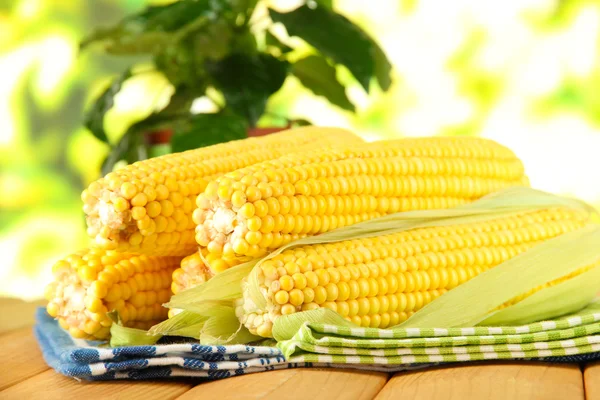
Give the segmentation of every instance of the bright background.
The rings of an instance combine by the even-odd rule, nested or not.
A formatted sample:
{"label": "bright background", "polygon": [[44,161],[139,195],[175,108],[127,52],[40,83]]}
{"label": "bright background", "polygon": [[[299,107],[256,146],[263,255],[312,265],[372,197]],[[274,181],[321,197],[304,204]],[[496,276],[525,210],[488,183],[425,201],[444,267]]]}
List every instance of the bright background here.
{"label": "bright background", "polygon": [[[455,0],[449,3],[436,0],[378,0],[367,5],[363,0],[338,0],[335,7],[378,39],[395,67],[395,83],[388,93],[367,96],[357,84],[350,82],[349,95],[358,107],[356,116],[333,108],[303,89],[291,78],[271,100],[268,108],[280,114],[312,120],[316,124],[350,127],[369,139],[429,135],[481,135],[510,146],[525,162],[532,183],[536,188],[578,197],[600,207],[600,3],[596,0]],[[87,244],[79,195],[84,186],[98,177],[99,165],[107,149],[81,127],[82,113],[93,97],[102,91],[112,75],[124,70],[131,60],[117,60],[90,50],[78,56],[78,41],[95,27],[112,24],[125,15],[141,9],[147,2],[140,0],[5,0],[0,3],[0,294],[33,299],[42,295],[53,261]],[[168,90],[161,76],[149,75],[128,84],[116,102],[116,108],[107,118],[110,136],[118,136],[130,121],[143,117],[154,106],[146,101],[159,90]],[[349,82],[349,74],[342,70],[339,77]],[[270,2],[289,5],[289,1]]]}

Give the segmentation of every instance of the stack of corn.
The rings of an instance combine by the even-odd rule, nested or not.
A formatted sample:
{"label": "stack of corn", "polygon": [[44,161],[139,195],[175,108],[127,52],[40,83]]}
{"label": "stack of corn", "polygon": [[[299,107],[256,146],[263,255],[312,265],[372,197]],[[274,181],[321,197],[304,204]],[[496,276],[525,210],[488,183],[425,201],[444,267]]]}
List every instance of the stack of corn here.
{"label": "stack of corn", "polygon": [[[167,288],[175,292],[203,283],[215,274],[244,261],[256,259],[292,241],[388,214],[411,210],[442,209],[468,203],[503,188],[528,184],[522,164],[510,150],[496,143],[478,138],[436,138],[404,139],[366,144],[344,130],[319,128],[303,128],[258,139],[248,139],[139,162],[111,173],[91,185],[82,193],[89,234],[94,240],[94,248],[73,255],[55,265],[55,281],[47,287],[48,311],[75,337],[105,339],[112,321],[105,313],[117,310],[124,325],[145,328],[167,316],[161,305],[168,300]],[[243,298],[238,308],[241,320],[253,332],[268,337],[273,319],[279,315],[322,306],[334,309],[344,316],[363,325],[386,326],[402,319],[439,294],[544,238],[571,229],[582,221],[582,217],[556,211],[560,217],[539,217],[557,222],[535,236],[517,236],[518,221],[498,222],[498,229],[476,228],[473,232],[486,235],[481,243],[476,234],[472,239],[479,247],[506,242],[511,249],[469,252],[473,243],[454,239],[461,231],[422,232],[422,238],[451,237],[438,250],[451,250],[453,255],[435,258],[435,250],[421,244],[412,236],[387,237],[377,240],[342,243],[341,252],[325,257],[337,248],[318,246],[283,254],[263,267],[262,281],[269,306],[267,311],[246,313]],[[451,269],[431,269],[431,275],[416,272],[436,262],[462,267]],[[401,297],[400,293],[424,293]]]}
{"label": "stack of corn", "polygon": [[126,251],[151,255],[164,255],[186,256],[197,250],[194,235],[195,224],[192,216],[197,196],[204,191],[210,181],[224,174],[262,161],[274,159],[292,151],[307,151],[330,147],[338,143],[358,144],[362,141],[350,132],[332,128],[301,128],[274,135],[229,142],[176,154],[172,154],[135,163],[111,173],[91,184],[82,194],[88,227],[88,233],[94,240],[95,246],[108,250]]}
{"label": "stack of corn", "polygon": [[410,210],[443,209],[471,202],[485,195],[507,187],[528,184],[521,161],[508,149],[492,141],[476,138],[447,138],[441,137],[392,140],[367,144],[357,147],[327,149],[306,153],[296,153],[234,171],[212,181],[198,198],[192,220],[197,224],[195,237],[207,266],[200,262],[190,263],[185,270],[177,271],[174,277],[174,293],[182,289],[189,288],[194,276],[203,275],[203,280],[234,265],[260,257],[292,241],[388,214]]}
{"label": "stack of corn", "polygon": [[[339,143],[358,144],[363,142],[356,136],[345,130],[334,128],[301,128],[273,135],[230,142],[138,162],[108,174],[92,184],[82,193],[83,209],[87,217],[88,233],[93,239],[93,248],[72,255],[54,265],[54,281],[47,287],[48,311],[76,338],[103,339],[108,337],[112,321],[105,313],[116,310],[126,326],[146,328],[167,317],[167,310],[160,305],[169,300],[173,270],[180,266],[181,258],[197,252],[194,236],[195,224],[191,218],[196,198],[211,180],[223,174],[261,161],[273,159],[292,151],[307,151],[334,146]],[[189,282],[199,283],[199,279],[195,278]]]}

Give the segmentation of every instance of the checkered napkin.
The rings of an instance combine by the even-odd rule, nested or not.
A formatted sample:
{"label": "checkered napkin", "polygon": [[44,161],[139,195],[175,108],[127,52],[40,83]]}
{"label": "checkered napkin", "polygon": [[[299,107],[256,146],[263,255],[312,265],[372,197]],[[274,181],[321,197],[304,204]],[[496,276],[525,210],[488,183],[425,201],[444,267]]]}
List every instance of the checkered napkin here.
{"label": "checkered napkin", "polygon": [[331,325],[308,322],[303,323],[293,337],[278,344],[285,357],[296,359],[302,355],[305,362],[317,361],[336,363],[391,365],[399,365],[411,363],[438,363],[503,359],[529,359],[559,362],[576,362],[600,359],[600,299],[577,313],[552,320],[520,326],[453,328],[448,329],[430,328],[426,329],[408,328],[381,329]]}
{"label": "checkered napkin", "polygon": [[485,328],[381,330],[366,328],[345,328],[313,323],[303,325],[292,339],[281,343],[276,347],[242,345],[220,346],[207,346],[189,342],[175,342],[176,338],[165,338],[159,344],[146,346],[108,347],[105,343],[73,339],[41,308],[37,311],[35,333],[47,363],[58,372],[69,377],[93,380],[136,379],[149,379],[179,377],[194,377],[204,379],[218,379],[232,376],[278,369],[305,367],[329,367],[390,372],[394,372],[453,362],[496,359],[529,359],[557,362],[578,362],[600,359],[600,301],[577,315],[566,318],[518,327]]}

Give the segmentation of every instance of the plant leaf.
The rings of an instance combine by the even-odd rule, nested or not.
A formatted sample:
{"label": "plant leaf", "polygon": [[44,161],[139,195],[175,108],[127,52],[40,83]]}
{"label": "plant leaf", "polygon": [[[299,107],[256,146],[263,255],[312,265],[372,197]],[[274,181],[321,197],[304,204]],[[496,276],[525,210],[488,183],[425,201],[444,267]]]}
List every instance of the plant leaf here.
{"label": "plant leaf", "polygon": [[241,117],[237,115],[226,115],[222,113],[216,114],[204,114],[194,115],[184,124],[175,131],[171,141],[173,152],[179,152],[229,141],[242,139],[247,137],[247,128],[246,121]]}
{"label": "plant leaf", "polygon": [[325,97],[329,102],[349,111],[355,111],[355,107],[350,101],[347,96],[344,88],[341,83],[337,80],[335,68],[333,67],[321,56],[311,55],[295,62],[292,67],[292,74],[298,78],[304,86],[317,95]]}
{"label": "plant leaf", "polygon": [[290,121],[293,126],[294,127],[311,126],[314,124],[310,121],[305,119],[295,119]]}
{"label": "plant leaf", "polygon": [[318,5],[322,7],[326,7],[328,9],[333,10],[333,0],[314,0]]}
{"label": "plant leaf", "polygon": [[144,134],[154,131],[167,128],[174,129],[183,124],[193,115],[190,112],[190,107],[195,95],[193,91],[191,91],[184,87],[179,87],[172,96],[168,105],[162,110],[152,114],[146,118],[131,125],[116,145],[111,148],[111,150],[102,165],[102,174],[106,174],[112,171],[116,163],[122,160],[131,163],[148,158],[150,146]]}
{"label": "plant leaf", "polygon": [[244,22],[247,22],[252,14],[259,0],[230,0],[231,6],[234,12],[240,13],[244,18],[245,16]]}
{"label": "plant leaf", "polygon": [[383,91],[387,91],[390,87],[392,82],[390,74],[392,68],[390,62],[381,48],[376,44],[373,55],[375,63],[375,75],[379,85]]}
{"label": "plant leaf", "polygon": [[131,70],[127,69],[120,77],[114,79],[110,86],[98,97],[86,114],[84,121],[84,126],[89,129],[92,134],[98,139],[108,144],[109,142],[104,126],[104,118],[106,114],[114,105],[114,98],[121,89],[124,82],[132,76]]}
{"label": "plant leaf", "polygon": [[[218,59],[223,52],[222,48],[229,45],[225,42],[219,41],[214,43],[212,47],[205,46],[204,42],[210,39],[210,32],[203,32],[176,43],[173,43],[165,47],[155,54],[153,58],[154,65],[166,76],[170,83],[177,87],[188,85],[192,85],[200,87],[195,91],[199,92],[204,78],[204,69],[203,65],[205,58],[214,57]],[[227,39],[230,36],[225,32],[219,37]],[[218,28],[213,26],[213,30]],[[206,51],[199,50],[204,48]]]}
{"label": "plant leaf", "polygon": [[113,171],[115,164],[120,161],[125,161],[129,164],[143,158],[135,156],[139,154],[144,148],[143,144],[140,141],[140,136],[128,130],[121,138],[116,145],[112,147],[106,158],[102,163],[101,170],[102,175],[105,175]]}
{"label": "plant leaf", "polygon": [[274,35],[269,31],[268,32],[267,30],[265,39],[266,41],[266,45],[269,46],[278,48],[281,52],[283,54],[289,53],[290,52],[294,49],[287,45],[282,42]]}
{"label": "plant leaf", "polygon": [[[389,62],[375,41],[362,30],[345,17],[322,6],[312,8],[304,5],[288,13],[282,13],[269,9],[270,16],[273,21],[282,23],[286,28],[289,35],[298,36],[314,47],[325,56],[330,58],[334,61],[347,67],[362,86],[368,92],[371,78],[376,76],[382,88],[386,85],[385,72],[389,70]],[[324,29],[328,30],[327,34],[323,34]],[[379,68],[380,72],[376,73]]]}
{"label": "plant leaf", "polygon": [[152,53],[182,38],[201,25],[205,25],[211,20],[216,20],[225,10],[229,9],[227,2],[206,0],[185,0],[159,6],[150,6],[141,12],[125,18],[111,28],[99,29],[82,41],[80,47],[84,48],[95,42],[102,42],[106,44],[106,49],[109,53],[120,54]]}
{"label": "plant leaf", "polygon": [[250,126],[255,126],[257,121],[264,112],[269,96],[281,88],[289,70],[289,63],[281,61],[270,55],[266,54],[249,55],[245,54],[234,54],[218,62],[207,62],[207,69],[213,80],[214,86],[223,93],[228,107],[234,112],[244,117]]}

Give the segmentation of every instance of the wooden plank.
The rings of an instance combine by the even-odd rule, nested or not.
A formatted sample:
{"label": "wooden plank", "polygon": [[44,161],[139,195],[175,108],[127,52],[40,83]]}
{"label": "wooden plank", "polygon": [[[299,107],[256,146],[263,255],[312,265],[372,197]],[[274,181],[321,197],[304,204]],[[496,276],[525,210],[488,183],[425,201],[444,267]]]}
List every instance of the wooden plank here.
{"label": "wooden plank", "polygon": [[32,328],[28,327],[3,335],[0,341],[0,361],[2,364],[2,373],[0,373],[0,390],[4,389],[20,382],[44,371],[50,368],[45,363],[33,333]]}
{"label": "wooden plank", "polygon": [[584,375],[584,380],[586,399],[589,400],[600,400],[600,362],[595,362],[585,366]]}
{"label": "wooden plank", "polygon": [[316,400],[321,399],[368,400],[373,399],[385,384],[389,374],[372,372],[359,372],[336,369],[286,369],[274,371],[244,375],[223,380],[201,384],[181,396],[177,400],[202,398],[207,399],[231,400],[252,399],[305,399]]}
{"label": "wooden plank", "polygon": [[456,366],[403,373],[399,373],[393,376],[376,398],[380,400],[393,399],[429,398],[466,400],[471,399],[521,399],[568,400],[584,399],[582,373],[577,365],[567,365],[532,363],[521,363],[517,364],[501,363],[499,364],[487,364]]}
{"label": "wooden plank", "polygon": [[192,387],[191,383],[159,381],[142,381],[138,382],[126,381],[95,382],[79,381],[61,375],[52,370],[49,370],[0,392],[0,399],[30,399],[41,398],[45,400],[85,399],[138,399],[151,400],[158,399],[162,400],[173,399],[185,392]]}
{"label": "wooden plank", "polygon": [[26,302],[20,299],[8,298],[0,298],[0,335],[14,330],[34,325],[34,315],[35,311],[38,307],[47,305],[45,300],[40,300],[32,302]]}

